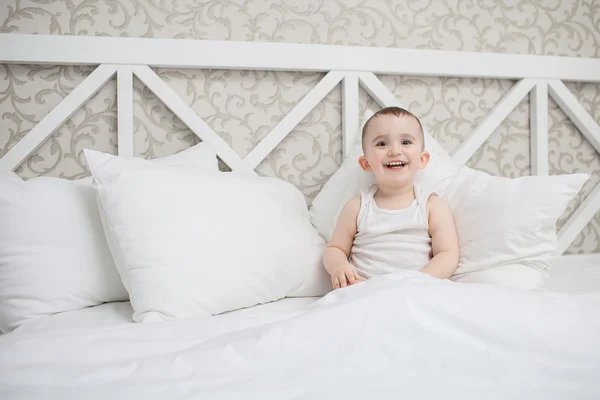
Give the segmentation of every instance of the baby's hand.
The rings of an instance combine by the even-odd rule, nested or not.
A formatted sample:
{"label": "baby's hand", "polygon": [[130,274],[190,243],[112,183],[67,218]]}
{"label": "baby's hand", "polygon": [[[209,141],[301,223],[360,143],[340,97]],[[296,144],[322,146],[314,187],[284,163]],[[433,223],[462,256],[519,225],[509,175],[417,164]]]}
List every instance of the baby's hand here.
{"label": "baby's hand", "polygon": [[332,271],[331,278],[332,284],[334,289],[341,288],[366,280],[359,275],[357,269],[352,265],[347,262],[337,267]]}

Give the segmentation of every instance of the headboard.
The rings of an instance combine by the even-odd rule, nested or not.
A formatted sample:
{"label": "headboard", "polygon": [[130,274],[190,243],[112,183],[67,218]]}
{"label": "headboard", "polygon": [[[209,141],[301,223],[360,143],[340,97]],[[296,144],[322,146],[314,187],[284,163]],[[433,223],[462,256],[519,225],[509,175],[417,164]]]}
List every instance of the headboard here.
{"label": "headboard", "polygon": [[[93,71],[21,139],[0,157],[0,173],[12,173],[108,82],[116,77],[118,154],[125,157],[134,157],[134,77],[138,79],[201,140],[210,142],[217,149],[220,159],[232,170],[256,173],[256,169],[335,87],[341,85],[340,111],[342,135],[341,154],[347,155],[358,133],[361,113],[361,90],[365,91],[379,107],[401,103],[383,81],[386,76],[498,79],[515,81],[489,112],[450,154],[461,165],[470,160],[516,107],[529,97],[530,108],[530,173],[537,175],[549,175],[549,98],[553,99],[593,148],[600,153],[600,125],[564,83],[600,83],[600,59],[577,57],[564,57],[387,48],[223,41],[14,34],[0,34],[0,64],[77,65],[92,67]],[[318,73],[322,75],[316,84],[294,104],[284,116],[278,117],[275,124],[243,157],[218,133],[168,84],[154,70],[158,68],[181,71],[193,69],[255,71],[285,71]],[[572,207],[559,229],[559,254],[565,252],[586,226],[600,210],[600,183],[586,190],[585,199]],[[435,126],[425,123],[426,127],[436,139]]]}

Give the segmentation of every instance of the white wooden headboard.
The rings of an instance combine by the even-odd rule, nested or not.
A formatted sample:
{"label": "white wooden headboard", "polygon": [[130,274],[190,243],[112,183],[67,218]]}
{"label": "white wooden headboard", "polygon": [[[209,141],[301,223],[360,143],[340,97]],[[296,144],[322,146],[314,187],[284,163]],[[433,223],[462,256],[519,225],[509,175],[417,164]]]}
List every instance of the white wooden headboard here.
{"label": "white wooden headboard", "polygon": [[[12,34],[0,34],[0,63],[11,64],[90,65],[97,68],[21,140],[0,159],[0,173],[11,173],[105,84],[117,74],[118,154],[125,157],[133,157],[133,75],[138,78],[178,117],[200,138],[211,143],[223,161],[232,169],[253,173],[256,167],[329,92],[341,82],[343,90],[342,107],[343,151],[347,154],[359,131],[359,84],[383,107],[400,103],[375,74],[504,79],[513,79],[517,82],[451,156],[459,163],[465,164],[509,114],[526,96],[530,96],[531,124],[531,174],[548,175],[548,94],[553,99],[596,150],[600,153],[600,126],[562,82],[600,82],[600,59],[406,49],[221,41]],[[153,71],[151,67],[183,69],[194,68],[325,72],[325,76],[269,133],[248,155],[242,158],[220,137]],[[600,209],[600,184],[598,184],[559,232],[559,254],[563,253],[587,224]]]}

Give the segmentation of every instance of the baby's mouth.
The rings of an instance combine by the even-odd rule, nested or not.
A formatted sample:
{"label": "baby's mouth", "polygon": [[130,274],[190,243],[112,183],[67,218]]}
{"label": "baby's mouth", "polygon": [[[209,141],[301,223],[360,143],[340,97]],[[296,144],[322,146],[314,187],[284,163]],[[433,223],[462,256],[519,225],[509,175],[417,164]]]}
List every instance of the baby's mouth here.
{"label": "baby's mouth", "polygon": [[386,168],[393,169],[401,169],[405,167],[408,163],[407,163],[403,161],[399,161],[395,162],[391,162],[384,164]]}

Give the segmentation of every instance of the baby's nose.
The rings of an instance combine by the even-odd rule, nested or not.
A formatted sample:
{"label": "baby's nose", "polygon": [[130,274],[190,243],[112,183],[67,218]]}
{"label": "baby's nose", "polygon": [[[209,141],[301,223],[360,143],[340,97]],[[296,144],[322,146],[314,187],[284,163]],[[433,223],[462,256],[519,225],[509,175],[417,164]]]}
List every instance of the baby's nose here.
{"label": "baby's nose", "polygon": [[402,147],[394,144],[390,146],[390,154],[396,155],[401,154],[402,150]]}

